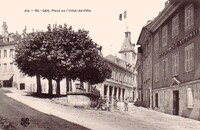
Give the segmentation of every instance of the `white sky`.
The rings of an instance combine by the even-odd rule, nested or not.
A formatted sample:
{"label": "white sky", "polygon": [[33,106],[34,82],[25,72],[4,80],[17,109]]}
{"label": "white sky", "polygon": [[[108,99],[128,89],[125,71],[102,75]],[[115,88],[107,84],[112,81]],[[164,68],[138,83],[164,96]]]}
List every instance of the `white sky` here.
{"label": "white sky", "polygon": [[[131,32],[131,37],[132,43],[136,43],[142,28],[146,24],[147,20],[150,20],[157,16],[158,14],[164,7],[166,0],[0,0],[1,4],[0,13],[0,25],[3,26],[3,21],[7,21],[8,29],[9,33],[19,31],[17,32],[22,33],[22,31],[27,25],[27,32],[31,32],[33,27],[36,30],[46,30],[48,24],[55,24],[53,23],[70,25],[76,30],[80,28],[90,31],[88,32],[93,41],[97,43],[103,47],[103,55],[105,56],[111,53],[119,56],[118,52],[123,42],[125,35],[125,21],[119,21],[119,14],[127,10],[128,25]],[[60,10],[65,9],[88,9],[92,12],[49,12],[51,13],[43,12],[24,12],[25,9],[33,10],[38,9],[56,9]]]}

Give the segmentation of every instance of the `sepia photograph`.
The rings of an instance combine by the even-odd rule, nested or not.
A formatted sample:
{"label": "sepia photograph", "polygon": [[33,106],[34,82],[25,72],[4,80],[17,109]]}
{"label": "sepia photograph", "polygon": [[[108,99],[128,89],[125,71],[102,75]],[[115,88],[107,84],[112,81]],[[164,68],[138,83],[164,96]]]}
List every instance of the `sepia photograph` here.
{"label": "sepia photograph", "polygon": [[126,0],[99,0],[32,0],[0,0],[1,4],[0,13],[0,130],[200,130],[200,57],[200,0],[154,0],[150,1]]}

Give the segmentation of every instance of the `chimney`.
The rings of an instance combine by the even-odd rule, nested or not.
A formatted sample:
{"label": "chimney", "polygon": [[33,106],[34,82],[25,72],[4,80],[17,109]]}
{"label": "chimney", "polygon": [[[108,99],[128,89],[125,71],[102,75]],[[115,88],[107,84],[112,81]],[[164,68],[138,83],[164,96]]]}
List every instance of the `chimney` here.
{"label": "chimney", "polygon": [[165,3],[165,8],[169,3],[169,1],[167,0]]}
{"label": "chimney", "polygon": [[3,22],[2,31],[3,29],[2,33],[3,39],[3,43],[9,42],[8,41],[8,25],[7,27],[6,22]]}
{"label": "chimney", "polygon": [[146,25],[150,24],[152,21],[153,20],[148,20]]}
{"label": "chimney", "polygon": [[131,32],[127,31],[126,33],[125,31],[125,38],[129,38],[127,39],[131,41]]}

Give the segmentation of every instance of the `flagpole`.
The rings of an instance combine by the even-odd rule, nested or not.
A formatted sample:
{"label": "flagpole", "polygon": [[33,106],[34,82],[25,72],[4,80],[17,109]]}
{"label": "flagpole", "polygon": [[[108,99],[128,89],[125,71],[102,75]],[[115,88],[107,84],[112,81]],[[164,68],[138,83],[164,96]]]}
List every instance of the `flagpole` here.
{"label": "flagpole", "polygon": [[127,9],[126,12],[126,22],[125,20],[126,24],[125,22],[126,26],[125,24],[126,28],[125,30],[128,31],[128,22],[127,24],[128,20],[128,16],[127,18],[128,14],[127,16]]}

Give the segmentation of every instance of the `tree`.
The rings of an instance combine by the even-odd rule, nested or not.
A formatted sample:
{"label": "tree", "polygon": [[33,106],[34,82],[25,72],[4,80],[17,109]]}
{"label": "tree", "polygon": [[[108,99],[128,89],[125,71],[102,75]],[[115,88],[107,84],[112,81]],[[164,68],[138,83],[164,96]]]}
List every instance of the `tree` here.
{"label": "tree", "polygon": [[38,59],[38,48],[40,48],[40,39],[36,39],[34,38],[38,35],[42,35],[45,33],[41,32],[36,33],[38,34],[31,34],[27,35],[18,42],[15,45],[15,62],[17,65],[17,66],[21,71],[22,72],[29,76],[36,76],[37,84],[37,94],[40,95],[41,93],[41,83],[40,79],[41,63],[42,62],[41,59]]}
{"label": "tree", "polygon": [[88,36],[89,32],[84,30],[79,29],[78,31],[74,31],[71,26],[69,27],[65,24],[62,28],[61,24],[58,28],[51,29],[50,25],[47,27],[49,31],[43,32],[39,32],[32,36],[28,36],[20,41],[16,46],[16,62],[18,66],[24,73],[30,75],[28,76],[40,75],[44,78],[47,78],[49,81],[49,94],[52,95],[52,79],[57,82],[57,95],[60,95],[60,82],[63,78],[67,77],[70,79],[78,79],[82,82],[88,82],[92,84],[100,83],[111,76],[111,71],[108,65],[104,62],[103,58],[99,54],[100,50],[101,52],[101,47],[98,47],[98,45],[92,41],[92,39]]}
{"label": "tree", "polygon": [[111,70],[107,64],[104,61],[102,57],[99,53],[101,51],[101,47],[98,47],[98,45],[92,41],[92,39],[88,36],[89,32],[84,30],[79,29],[78,31],[72,31],[71,27],[67,28],[66,24],[64,27],[60,26],[52,31],[53,33],[57,35],[54,39],[58,38],[60,40],[56,40],[57,45],[53,44],[59,48],[57,50],[60,54],[55,57],[59,56],[61,60],[61,61],[58,62],[61,63],[59,67],[56,67],[62,69],[61,73],[62,72],[64,67],[65,75],[65,76],[75,80],[78,79],[82,82],[89,82],[90,84],[94,84],[103,82],[106,78],[110,78],[111,76]]}

